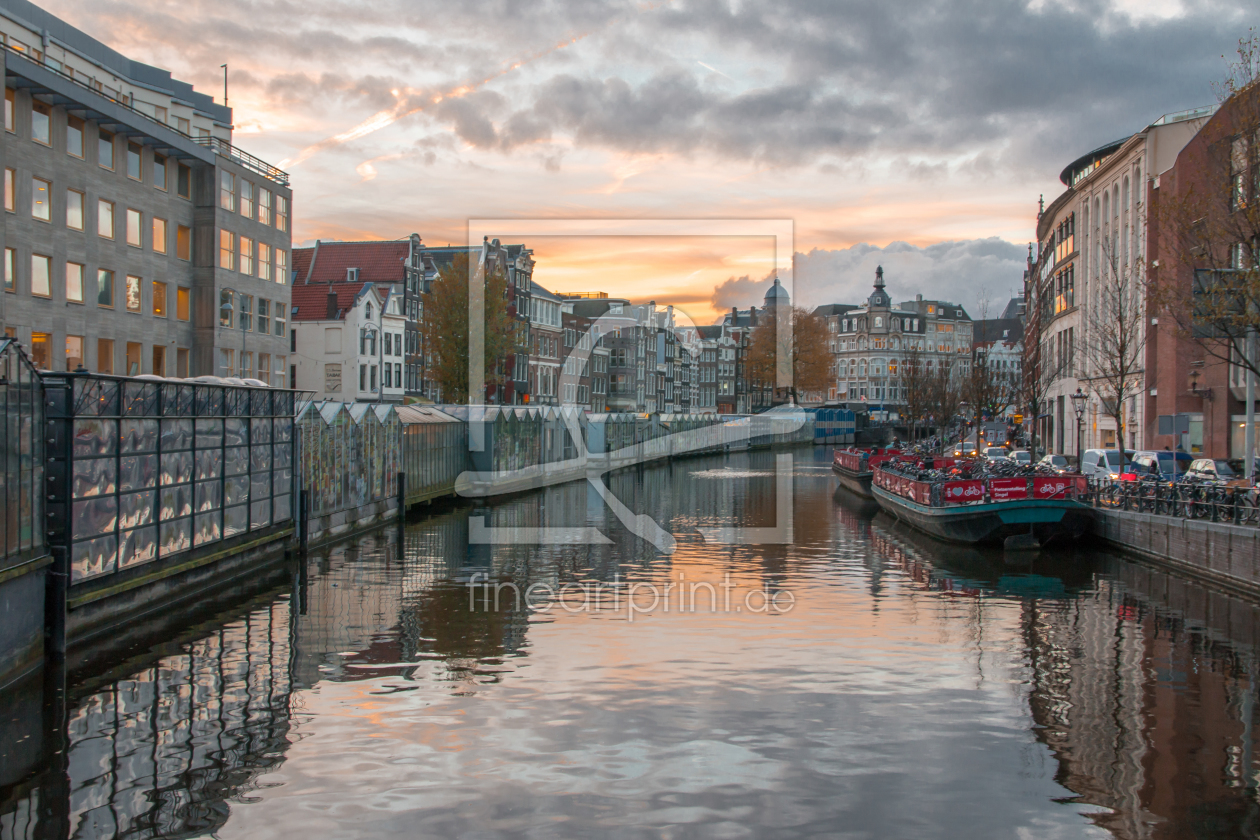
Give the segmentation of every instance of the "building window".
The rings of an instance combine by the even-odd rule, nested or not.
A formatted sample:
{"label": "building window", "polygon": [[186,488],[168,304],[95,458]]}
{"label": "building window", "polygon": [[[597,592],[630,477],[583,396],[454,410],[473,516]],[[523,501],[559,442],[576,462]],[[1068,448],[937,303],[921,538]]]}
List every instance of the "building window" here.
{"label": "building window", "polygon": [[113,309],[113,272],[104,268],[98,268],[96,275],[96,306],[104,306],[108,309]]}
{"label": "building window", "polygon": [[269,245],[262,242],[258,242],[258,278],[265,280],[271,280],[271,249]]}
{"label": "building window", "polygon": [[10,132],[15,132],[15,89],[11,88],[5,88],[5,129]]}
{"label": "building window", "polygon": [[235,182],[235,177],[232,173],[225,171],[220,171],[220,204],[221,208],[231,211],[235,211],[236,207]]}
{"label": "building window", "polygon": [[272,195],[270,191],[260,188],[258,192],[257,221],[266,225],[271,225],[271,203]]}
{"label": "building window", "polygon": [[255,207],[254,202],[254,185],[249,180],[241,179],[240,184],[240,206],[239,211],[241,215],[247,218],[253,219]]}
{"label": "building window", "polygon": [[276,356],[274,362],[274,378],[272,383],[274,387],[281,388],[285,387],[286,356]]}
{"label": "building window", "polygon": [[66,226],[70,229],[80,231],[84,230],[84,194],[78,190],[68,189],[66,195]]}
{"label": "building window", "polygon": [[6,292],[15,292],[15,269],[16,253],[15,249],[5,247],[5,254],[4,277],[4,287]]}
{"label": "building window", "polygon": [[125,307],[128,312],[141,312],[141,278],[134,275],[127,275],[125,282]]}
{"label": "building window", "polygon": [[165,346],[158,344],[154,344],[152,348],[152,366],[151,373],[155,375],[162,376],[166,376],[166,350]]}
{"label": "building window", "polygon": [[139,248],[143,246],[141,227],[142,223],[142,217],[140,211],[128,208],[126,212],[126,228],[127,244],[131,246]]}
{"label": "building window", "polygon": [[181,225],[177,225],[177,233],[176,254],[177,258],[187,261],[191,261],[191,246],[192,232],[190,227]]}
{"label": "building window", "polygon": [[288,215],[288,200],[285,196],[279,195],[275,195],[275,206],[276,228],[281,231],[287,231]]}
{"label": "building window", "polygon": [[270,334],[270,300],[260,298],[258,301],[257,315],[258,319],[257,332],[264,335]]}
{"label": "building window", "polygon": [[181,197],[191,200],[191,168],[183,163],[177,163],[177,194]]}
{"label": "building window", "polygon": [[189,350],[185,348],[177,348],[176,355],[176,377],[185,379],[189,377]]}
{"label": "building window", "polygon": [[186,321],[190,320],[190,289],[186,287],[177,287],[176,316],[177,320]]}
{"label": "building window", "polygon": [[65,277],[65,298],[68,302],[83,303],[84,299],[84,273],[85,269],[82,264],[67,262]]}
{"label": "building window", "polygon": [[137,342],[126,342],[126,358],[125,362],[126,366],[125,375],[130,376],[138,376],[141,372],[141,364],[142,344]]}
{"label": "building window", "polygon": [[142,164],[141,151],[140,145],[128,143],[127,152],[127,177],[134,180],[140,181],[142,177],[141,162]]}
{"label": "building window", "polygon": [[32,115],[31,138],[34,141],[44,145],[50,145],[50,120],[51,110],[47,104],[36,101],[32,103]]}
{"label": "building window", "polygon": [[243,331],[252,331],[253,327],[252,319],[253,299],[251,295],[238,295],[240,307],[239,317],[240,329]]}
{"label": "building window", "polygon": [[242,351],[241,356],[241,367],[240,374],[241,378],[246,379],[254,378],[253,353],[246,351]]}
{"label": "building window", "polygon": [[155,188],[163,191],[167,191],[167,159],[160,155],[155,154],[153,166],[153,183]]}
{"label": "building window", "polygon": [[224,348],[219,350],[219,370],[221,376],[230,377],[235,375],[235,354],[233,350]]}
{"label": "building window", "polygon": [[66,371],[71,372],[83,365],[84,339],[82,336],[66,335]]}
{"label": "building window", "polygon": [[228,290],[222,290],[220,294],[220,327],[232,328],[234,321],[234,313],[232,301],[233,293]]}
{"label": "building window", "polygon": [[286,284],[288,280],[287,252],[277,248],[275,251],[275,281],[280,284]]}
{"label": "building window", "polygon": [[101,167],[111,170],[115,168],[114,157],[114,136],[104,131],[100,131],[98,137],[98,162]]}
{"label": "building window", "polygon": [[113,374],[114,368],[113,364],[114,358],[114,344],[113,340],[107,339],[97,339],[97,373]]}
{"label": "building window", "polygon": [[152,218],[152,247],[154,252],[162,254],[167,254],[167,224],[166,220],[156,217]]}
{"label": "building window", "polygon": [[167,317],[167,284],[163,282],[154,281],[152,285],[152,311],[154,316],[163,318]]}
{"label": "building window", "polygon": [[99,198],[98,203],[98,234],[101,238],[114,239],[114,203]]}
{"label": "building window", "polygon": [[286,324],[285,309],[283,301],[277,301],[274,314],[274,334],[279,337],[285,336]]}
{"label": "building window", "polygon": [[220,257],[219,264],[221,268],[230,270],[234,268],[235,241],[233,233],[225,230],[220,230]]}
{"label": "building window", "polygon": [[51,190],[51,182],[38,178],[32,178],[32,214],[33,218],[44,221],[51,221],[51,204],[50,200]]}
{"label": "building window", "polygon": [[361,363],[359,373],[359,391],[367,391],[366,382],[366,376],[367,366]]}
{"label": "building window", "polygon": [[259,353],[258,357],[257,378],[266,384],[270,384],[271,374],[271,359],[270,354],[263,353]]}
{"label": "building window", "polygon": [[241,235],[239,242],[239,272],[248,275],[253,275],[253,239]]}
{"label": "building window", "polygon": [[179,117],[175,117],[175,128],[181,133],[187,136],[191,136],[191,126],[189,118]]}
{"label": "building window", "polygon": [[84,155],[83,137],[84,133],[84,123],[82,119],[70,115],[67,120],[66,141],[67,154],[83,159]]}
{"label": "building window", "polygon": [[51,258],[43,255],[33,254],[31,265],[31,294],[35,296],[49,298],[51,297]]}
{"label": "building window", "polygon": [[52,370],[51,349],[51,334],[44,332],[32,332],[31,350],[32,361],[36,368],[43,370]]}
{"label": "building window", "polygon": [[16,199],[15,170],[11,168],[6,168],[4,189],[5,193],[5,209],[9,212],[16,212]]}

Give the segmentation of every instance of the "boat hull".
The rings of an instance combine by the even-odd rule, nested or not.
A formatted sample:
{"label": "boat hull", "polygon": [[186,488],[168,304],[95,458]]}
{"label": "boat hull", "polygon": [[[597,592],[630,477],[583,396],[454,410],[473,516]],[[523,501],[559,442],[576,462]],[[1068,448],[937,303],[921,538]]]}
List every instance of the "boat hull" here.
{"label": "boat hull", "polygon": [[1007,537],[1032,532],[1042,545],[1052,541],[1075,540],[1093,530],[1094,514],[1091,508],[1075,500],[1028,500],[941,507],[932,507],[921,505],[877,487],[872,487],[873,494],[880,507],[900,521],[939,539],[971,544],[1001,542]]}
{"label": "boat hull", "polygon": [[874,499],[872,487],[873,472],[858,473],[833,464],[833,470],[837,476],[842,487],[858,496],[867,499]]}

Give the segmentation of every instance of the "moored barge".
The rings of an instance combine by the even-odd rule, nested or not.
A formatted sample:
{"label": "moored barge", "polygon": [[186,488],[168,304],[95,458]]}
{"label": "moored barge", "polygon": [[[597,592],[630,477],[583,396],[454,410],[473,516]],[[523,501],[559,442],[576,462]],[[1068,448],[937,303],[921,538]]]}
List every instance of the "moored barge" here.
{"label": "moored barge", "polygon": [[870,453],[858,450],[844,450],[833,453],[833,470],[836,474],[842,487],[856,495],[866,499],[874,499],[871,489],[873,474],[870,462]]}
{"label": "moored barge", "polygon": [[1090,532],[1094,522],[1094,510],[1082,501],[1088,490],[1088,480],[1082,475],[975,478],[925,482],[877,466],[873,471],[871,490],[880,507],[901,521],[937,538],[964,543],[1000,542],[1009,537],[1032,534],[1042,546],[1048,542],[1076,539]]}

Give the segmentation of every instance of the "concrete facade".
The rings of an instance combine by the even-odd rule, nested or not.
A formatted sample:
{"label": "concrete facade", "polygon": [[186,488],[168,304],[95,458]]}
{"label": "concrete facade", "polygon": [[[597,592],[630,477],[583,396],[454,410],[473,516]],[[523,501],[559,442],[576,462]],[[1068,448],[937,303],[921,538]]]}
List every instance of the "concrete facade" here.
{"label": "concrete facade", "polygon": [[171,376],[241,375],[283,385],[287,379],[290,232],[293,208],[287,175],[231,146],[231,111],[159,70],[132,62],[26,2],[6,0],[0,6],[6,73],[6,130],[0,134],[0,160],[6,176],[2,244],[5,250],[5,294],[0,295],[0,327],[20,340],[43,370],[68,370],[80,364],[93,371]]}

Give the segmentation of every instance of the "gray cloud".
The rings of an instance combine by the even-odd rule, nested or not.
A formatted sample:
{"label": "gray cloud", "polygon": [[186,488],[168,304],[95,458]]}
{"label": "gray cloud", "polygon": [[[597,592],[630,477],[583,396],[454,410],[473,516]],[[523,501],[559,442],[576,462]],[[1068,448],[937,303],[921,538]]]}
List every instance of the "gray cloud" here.
{"label": "gray cloud", "polygon": [[[829,250],[817,249],[795,255],[794,266],[795,277],[786,277],[794,302],[810,308],[823,304],[835,303],[862,304],[873,290],[876,267],[883,266],[887,293],[897,302],[914,299],[920,293],[927,299],[961,303],[974,318],[980,318],[985,307],[980,297],[987,296],[988,318],[997,317],[1010,297],[1020,294],[1027,252],[1025,247],[995,238],[942,242],[924,248],[896,241],[883,248],[863,243],[844,249]],[[715,288],[711,302],[716,310],[760,304],[774,277],[754,278],[746,276],[732,277]]]}

